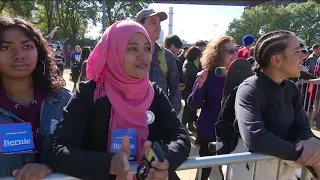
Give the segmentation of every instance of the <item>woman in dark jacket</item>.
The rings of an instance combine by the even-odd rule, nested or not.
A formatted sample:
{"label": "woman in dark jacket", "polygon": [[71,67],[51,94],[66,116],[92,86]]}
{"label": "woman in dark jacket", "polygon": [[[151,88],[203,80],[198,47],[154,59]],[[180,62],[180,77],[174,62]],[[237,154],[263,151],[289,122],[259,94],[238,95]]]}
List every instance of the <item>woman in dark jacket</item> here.
{"label": "woman in dark jacket", "polygon": [[[240,152],[239,150],[242,146],[242,151],[250,151],[274,156],[288,161],[282,161],[280,179],[290,179],[294,173],[296,168],[295,162],[304,165],[312,166],[320,176],[320,142],[313,134],[310,128],[308,118],[303,108],[302,96],[300,91],[293,82],[286,79],[299,77],[301,69],[300,66],[303,62],[301,57],[303,56],[299,46],[299,42],[297,38],[292,32],[286,31],[275,31],[264,35],[256,43],[254,54],[257,63],[256,74],[243,82],[239,87],[237,91],[235,103],[235,113],[241,136],[235,151]],[[277,165],[277,161],[259,162],[260,169],[256,170],[256,179],[276,179]],[[236,167],[232,167],[235,171],[232,178],[237,180],[248,179],[251,175],[253,171],[253,164],[240,164]],[[241,169],[247,169],[247,171],[239,171],[235,169]]]}
{"label": "woman in dark jacket", "polygon": [[133,21],[124,20],[117,22],[108,28],[88,59],[87,70],[87,77],[92,80],[81,84],[64,110],[63,121],[58,125],[53,138],[51,167],[56,171],[82,179],[92,180],[125,179],[130,175],[130,167],[129,160],[136,162],[140,161],[145,150],[150,148],[150,141],[160,143],[165,155],[165,161],[152,163],[152,168],[145,171],[150,179],[179,179],[175,173],[176,169],[188,158],[190,150],[190,142],[187,134],[180,122],[165,93],[155,84],[151,84],[148,77],[152,56],[151,42],[147,32],[141,25]]}
{"label": "woman in dark jacket", "polygon": [[81,55],[81,59],[80,61],[82,65],[81,68],[80,77],[79,75],[79,79],[80,83],[82,81],[87,81],[88,79],[86,75],[87,60],[91,52],[91,51],[90,47],[84,47],[82,50]]}
{"label": "woman in dark jacket", "polygon": [[[183,110],[182,120],[182,124],[190,131],[195,131],[195,128],[193,124],[197,121],[197,110],[192,108],[188,105],[186,100],[191,93],[192,91],[193,85],[197,77],[197,74],[200,70],[201,69],[200,65],[201,49],[195,46],[191,46],[187,51],[185,55],[186,59],[184,62],[182,69],[185,88],[182,92],[182,97],[185,101],[184,112]],[[186,127],[187,123],[189,125]]]}

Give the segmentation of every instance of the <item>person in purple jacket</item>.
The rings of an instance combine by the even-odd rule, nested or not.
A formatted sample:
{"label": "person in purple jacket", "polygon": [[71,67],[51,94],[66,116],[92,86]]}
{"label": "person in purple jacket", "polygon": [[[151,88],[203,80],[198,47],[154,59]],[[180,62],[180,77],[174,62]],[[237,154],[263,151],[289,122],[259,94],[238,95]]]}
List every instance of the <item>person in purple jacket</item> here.
{"label": "person in purple jacket", "polygon": [[[216,137],[214,129],[214,125],[217,119],[221,108],[221,104],[223,89],[224,87],[225,77],[219,77],[215,75],[215,69],[218,67],[224,67],[228,68],[232,61],[236,59],[237,53],[235,42],[233,38],[229,36],[223,36],[216,40],[209,43],[203,53],[201,60],[201,65],[203,69],[198,75],[192,91],[187,101],[190,107],[196,109],[201,109],[201,113],[197,125],[197,134],[200,141],[200,146],[199,153],[200,157],[205,156],[211,156],[216,154],[208,150],[208,144],[213,141],[216,141]],[[203,168],[202,173],[202,179],[208,179],[211,172],[211,168]]]}

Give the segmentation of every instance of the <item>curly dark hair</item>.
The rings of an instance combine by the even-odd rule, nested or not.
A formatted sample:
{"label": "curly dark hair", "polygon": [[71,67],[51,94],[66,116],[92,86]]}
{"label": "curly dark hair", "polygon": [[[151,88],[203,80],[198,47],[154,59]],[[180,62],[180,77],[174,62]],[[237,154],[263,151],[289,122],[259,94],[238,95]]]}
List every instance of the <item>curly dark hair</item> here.
{"label": "curly dark hair", "polygon": [[3,36],[5,31],[11,28],[18,28],[24,31],[29,38],[33,40],[37,49],[38,53],[38,59],[36,67],[32,74],[33,78],[34,88],[41,89],[49,93],[57,93],[65,86],[65,82],[63,78],[59,76],[57,67],[54,61],[52,52],[46,40],[42,36],[40,32],[35,25],[30,22],[26,19],[19,17],[13,17],[2,15],[0,15],[0,43],[3,39]]}
{"label": "curly dark hair", "polygon": [[269,63],[270,65],[270,60],[273,55],[278,54],[284,53],[284,52],[288,45],[288,40],[296,35],[292,32],[284,30],[280,30],[278,31],[274,31],[266,34],[259,38],[259,39],[256,43],[254,50],[254,57],[256,61],[257,62],[253,68],[254,71],[257,72],[264,68],[268,67]]}

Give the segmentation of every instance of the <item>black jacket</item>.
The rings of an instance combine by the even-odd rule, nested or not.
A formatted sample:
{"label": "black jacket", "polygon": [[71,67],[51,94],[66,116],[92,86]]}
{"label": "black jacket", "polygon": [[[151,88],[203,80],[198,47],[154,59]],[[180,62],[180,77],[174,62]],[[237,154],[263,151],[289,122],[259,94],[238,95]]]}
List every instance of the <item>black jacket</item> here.
{"label": "black jacket", "polygon": [[[111,105],[107,97],[97,100],[94,104],[93,95],[96,85],[93,81],[80,83],[78,89],[64,109],[63,119],[57,127],[53,136],[52,155],[49,165],[53,170],[75,177],[88,180],[102,180],[115,179],[115,177],[109,175],[110,166],[113,153],[107,153],[108,136]],[[165,153],[167,159],[170,165],[169,170],[169,179],[179,179],[174,171],[188,158],[191,144],[186,131],[181,124],[165,93],[155,84],[153,84],[155,95],[150,109],[155,115],[155,121],[149,125],[149,135],[148,139],[153,142],[157,141],[163,143],[162,147]]]}
{"label": "black jacket", "polygon": [[184,77],[183,76],[185,88],[182,92],[182,98],[186,100],[191,93],[193,88],[194,82],[195,82],[197,78],[197,74],[201,69],[202,68],[198,69],[194,63],[195,62],[187,59],[184,62],[182,69]]}

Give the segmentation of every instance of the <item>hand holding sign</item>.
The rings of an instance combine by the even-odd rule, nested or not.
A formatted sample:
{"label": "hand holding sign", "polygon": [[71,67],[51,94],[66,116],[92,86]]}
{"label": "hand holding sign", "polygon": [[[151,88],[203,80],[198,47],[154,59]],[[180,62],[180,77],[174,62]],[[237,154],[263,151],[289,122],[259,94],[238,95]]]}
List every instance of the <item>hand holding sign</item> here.
{"label": "hand holding sign", "polygon": [[136,160],[137,144],[137,134],[136,129],[132,129],[128,128],[130,129],[114,129],[112,130],[111,143],[111,152],[113,153],[117,153],[121,147],[121,146],[123,139],[124,136],[128,136],[130,144],[130,156],[129,161],[134,161]]}
{"label": "hand holding sign", "polygon": [[18,169],[14,170],[12,174],[15,178],[15,180],[26,180],[24,179],[35,180],[42,179],[47,175],[52,172],[51,168],[44,164],[38,164],[34,163],[32,164],[28,164],[24,165],[21,169]]}
{"label": "hand holding sign", "polygon": [[125,180],[132,179],[132,174],[130,171],[130,166],[129,161],[130,153],[131,153],[129,137],[127,136],[123,136],[121,148],[119,149],[113,157],[111,161],[111,168],[110,173],[112,173],[116,175],[118,180]]}

